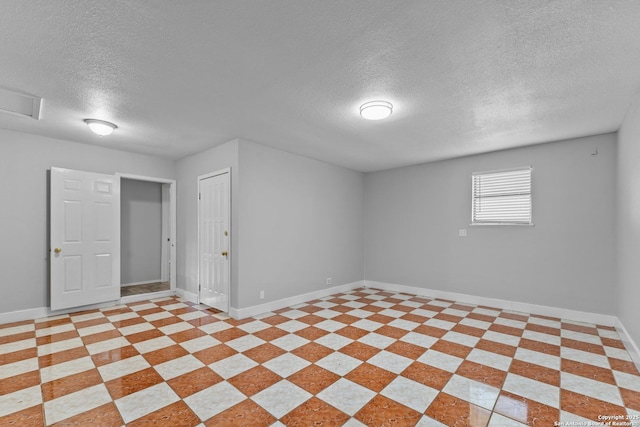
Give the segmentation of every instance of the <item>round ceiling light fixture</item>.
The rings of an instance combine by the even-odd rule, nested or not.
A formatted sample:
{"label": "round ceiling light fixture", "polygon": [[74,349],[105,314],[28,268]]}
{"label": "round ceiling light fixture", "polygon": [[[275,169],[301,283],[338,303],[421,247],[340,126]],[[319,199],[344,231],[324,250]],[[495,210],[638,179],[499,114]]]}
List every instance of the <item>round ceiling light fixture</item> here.
{"label": "round ceiling light fixture", "polygon": [[86,119],[83,121],[87,124],[91,131],[100,136],[107,136],[113,133],[113,132],[117,127],[116,125],[110,122],[105,121],[96,119]]}
{"label": "round ceiling light fixture", "polygon": [[393,110],[393,106],[390,102],[384,101],[378,100],[380,101],[374,101],[368,102],[364,104],[360,107],[360,114],[364,119],[371,120],[379,120],[387,118],[391,115]]}

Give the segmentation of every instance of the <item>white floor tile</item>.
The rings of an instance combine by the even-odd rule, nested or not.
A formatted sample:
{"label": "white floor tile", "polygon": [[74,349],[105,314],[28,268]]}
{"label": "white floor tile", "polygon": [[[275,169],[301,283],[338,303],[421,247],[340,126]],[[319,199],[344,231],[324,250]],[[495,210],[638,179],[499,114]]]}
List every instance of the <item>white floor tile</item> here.
{"label": "white floor tile", "polygon": [[402,319],[396,319],[389,323],[389,327],[390,326],[402,329],[409,331],[411,331],[420,325],[420,324],[415,322],[409,321]]}
{"label": "white floor tile", "polygon": [[267,368],[284,378],[289,376],[311,364],[308,361],[290,353],[285,353],[262,364]]}
{"label": "white floor tile", "polygon": [[518,346],[520,341],[520,337],[500,333],[492,331],[487,331],[482,337],[482,339],[488,340],[508,345],[513,346]]}
{"label": "white floor tile", "polygon": [[602,345],[601,338],[598,336],[564,329],[561,332],[561,337],[580,341],[594,344],[598,345]]}
{"label": "white floor tile", "polygon": [[29,408],[38,404],[42,403],[42,397],[40,385],[35,386],[20,390],[12,393],[0,395],[0,417],[25,409]]}
{"label": "white floor tile", "polygon": [[444,392],[486,409],[492,410],[500,392],[500,389],[458,375],[454,375],[443,389]]}
{"label": "white floor tile", "polygon": [[374,365],[391,372],[398,374],[400,373],[410,365],[413,363],[413,360],[384,350],[371,357],[367,362],[368,363]]}
{"label": "white floor tile", "polygon": [[561,372],[561,377],[560,379],[562,388],[577,393],[589,396],[621,406],[624,406],[619,390],[616,386],[593,380],[579,376],[564,372]]}
{"label": "white floor tile", "polygon": [[19,334],[34,331],[35,329],[35,325],[33,324],[27,324],[23,325],[5,328],[0,328],[0,337]]}
{"label": "white floor tile", "polygon": [[313,396],[310,393],[286,380],[283,380],[251,397],[253,400],[277,418],[281,418],[289,412]]}
{"label": "white floor tile", "polygon": [[154,313],[143,316],[142,316],[146,321],[151,322],[174,316],[172,314],[166,311],[162,311],[160,312]]}
{"label": "white floor tile", "polygon": [[315,342],[326,347],[330,348],[334,350],[338,350],[354,341],[341,335],[330,333],[314,341]]}
{"label": "white floor tile", "polygon": [[209,335],[205,335],[197,338],[179,343],[179,345],[191,353],[194,353],[204,349],[212,347],[216,345],[220,344],[220,341],[214,338]]}
{"label": "white floor tile", "polygon": [[454,323],[438,319],[432,318],[430,319],[424,323],[425,325],[435,327],[441,329],[447,330],[451,330],[456,324]]}
{"label": "white floor tile", "polygon": [[288,332],[292,333],[305,328],[309,326],[308,324],[295,320],[291,320],[277,325],[278,328]]}
{"label": "white floor tile", "polygon": [[[65,323],[67,324],[58,325],[47,328],[38,329],[34,332],[36,337],[42,337],[70,331],[76,329],[73,323]],[[111,330],[115,328],[110,323],[106,323],[101,325],[107,325],[111,326]],[[83,336],[82,334],[79,335]]]}
{"label": "white floor tile", "polygon": [[297,348],[310,342],[310,341],[302,337],[293,334],[289,334],[281,337],[275,340],[270,341],[270,343],[281,348],[286,351],[291,351]]}
{"label": "white floor tile", "polygon": [[[0,345],[0,355],[14,352],[36,347],[36,338],[31,338],[23,340]],[[49,344],[49,346],[53,346],[53,344]]]}
{"label": "white floor tile", "polygon": [[560,370],[561,361],[560,357],[550,355],[535,351],[522,348],[518,348],[515,353],[514,358],[515,359],[545,367],[556,370]]}
{"label": "white floor tile", "polygon": [[417,345],[426,349],[430,348],[430,347],[439,340],[437,338],[413,332],[410,332],[400,338],[400,342],[401,341]]}
{"label": "white floor tile", "polygon": [[597,354],[588,352],[566,347],[561,347],[561,357],[588,364],[605,368],[610,370],[610,365],[607,357],[602,355]]}
{"label": "white floor tile", "polygon": [[158,365],[154,365],[154,368],[162,377],[166,381],[179,376],[198,369],[206,365],[192,355],[186,355],[181,357],[167,361]]}
{"label": "white floor tile", "polygon": [[525,427],[526,425],[518,422],[514,420],[501,415],[497,413],[493,413],[489,422],[488,427]]}
{"label": "white floor tile", "polygon": [[403,316],[407,313],[406,312],[392,309],[386,309],[379,312],[380,315],[389,316],[389,317],[398,318]]}
{"label": "white floor tile", "polygon": [[151,365],[140,355],[138,355],[98,367],[99,372],[105,382],[148,368]]}
{"label": "white floor tile", "polygon": [[180,400],[178,396],[166,383],[160,383],[116,400],[115,403],[122,416],[126,424],[148,414]]}
{"label": "white floor tile", "polygon": [[114,330],[116,329],[112,323],[104,323],[96,325],[80,329],[77,330],[78,334],[82,337],[99,333]]}
{"label": "white floor tile", "polygon": [[377,348],[379,349],[383,349],[387,347],[396,341],[392,338],[379,334],[372,332],[358,339],[357,341]]}
{"label": "white floor tile", "polygon": [[[124,347],[130,345],[129,341],[124,337],[118,337],[111,339],[102,341],[87,345],[86,347],[88,351],[91,355],[97,354],[118,348]],[[83,345],[81,340],[78,346]]]}
{"label": "white floor tile", "polygon": [[244,331],[249,333],[253,333],[266,329],[267,329],[272,326],[271,325],[267,323],[263,322],[259,320],[256,320],[251,322],[243,324],[238,326],[238,328]]}
{"label": "white floor tile", "polygon": [[342,313],[328,309],[325,309],[314,313],[314,315],[328,319],[330,319],[338,316]]}
{"label": "white floor tile", "polygon": [[529,330],[525,330],[522,335],[522,338],[545,343],[558,346],[561,345],[561,338],[562,337],[543,333]]}
{"label": "white floor tile", "polygon": [[416,360],[422,363],[450,372],[455,372],[463,361],[463,359],[450,355],[433,350],[429,350]]}
{"label": "white floor tile", "polygon": [[351,416],[358,412],[360,409],[374,397],[376,393],[368,389],[350,381],[344,378],[341,378],[333,384],[317,394],[318,397],[340,410]]}
{"label": "white floor tile", "polygon": [[11,363],[2,365],[0,365],[0,380],[36,370],[39,370],[39,365],[38,358],[34,358],[26,359]]}
{"label": "white floor tile", "polygon": [[490,327],[492,323],[487,322],[474,319],[466,318],[459,322],[459,324],[467,326],[472,327],[486,331]]}
{"label": "white floor tile", "polygon": [[193,410],[195,414],[203,420],[206,420],[246,399],[246,396],[230,384],[225,381],[189,396],[184,399],[185,403]]}
{"label": "white floor tile", "polygon": [[42,368],[40,369],[41,381],[43,383],[49,382],[54,380],[96,368],[90,356],[80,358]]}
{"label": "white floor tile", "polygon": [[[37,352],[39,356],[47,355],[83,346],[84,344],[81,338],[72,338],[72,339],[61,341],[43,345],[38,346]],[[88,351],[91,346],[87,346]],[[90,354],[94,354],[90,350]],[[35,345],[35,339],[34,341],[34,347]],[[1,349],[0,352],[1,355]]]}
{"label": "white floor tile", "polygon": [[121,321],[139,317],[139,315],[135,312],[125,312],[127,313],[122,313],[106,317],[112,322]]}
{"label": "white floor tile", "polygon": [[344,324],[342,323],[331,320],[324,320],[324,321],[316,323],[314,327],[330,332],[334,332],[344,327]]}
{"label": "white floor tile", "polygon": [[613,374],[617,384],[620,387],[638,392],[640,392],[640,376],[632,375],[623,372],[615,371],[614,369]]}
{"label": "white floor tile", "polygon": [[123,336],[127,336],[133,334],[143,332],[148,330],[155,329],[154,326],[149,323],[145,322],[144,323],[140,323],[124,327],[122,327],[118,329]]}
{"label": "white floor tile", "polygon": [[55,423],[87,411],[107,403],[111,402],[111,398],[104,384],[99,384],[61,397],[60,397],[44,403],[44,412],[47,425]]}
{"label": "white floor tile", "polygon": [[439,393],[439,391],[403,377],[398,376],[379,393],[419,412],[424,413]]}
{"label": "white floor tile", "polygon": [[258,365],[255,361],[241,354],[237,354],[213,363],[208,366],[222,377],[226,379],[230,378],[253,367]]}
{"label": "white floor tile", "polygon": [[239,352],[243,352],[250,349],[266,343],[267,342],[253,335],[249,334],[233,340],[226,342],[225,344],[230,347]]}
{"label": "white floor tile", "polygon": [[345,354],[338,352],[334,352],[323,358],[317,361],[315,364],[321,367],[339,375],[343,376],[354,369],[361,364],[361,361]]}
{"label": "white floor tile", "polygon": [[554,386],[517,375],[509,373],[504,383],[502,388],[507,391],[532,400],[554,407],[559,408],[560,400],[560,393],[559,388]]}
{"label": "white floor tile", "polygon": [[370,319],[362,319],[353,323],[352,326],[356,327],[357,328],[365,330],[370,331],[370,332],[378,329],[384,325],[381,323],[369,320]]}
{"label": "white floor tile", "polygon": [[450,331],[444,335],[442,339],[459,344],[469,347],[474,347],[480,339],[480,338],[469,335],[456,332]]}
{"label": "white floor tile", "polygon": [[467,361],[468,360],[484,365],[488,366],[504,371],[508,371],[510,365],[513,360],[509,357],[505,356],[475,348],[474,348],[467,357]]}
{"label": "white floor tile", "polygon": [[160,331],[166,335],[169,335],[187,330],[189,329],[193,329],[194,327],[193,325],[187,322],[178,322],[180,323],[176,323],[158,328]]}
{"label": "white floor tile", "polygon": [[172,339],[166,336],[162,336],[155,338],[133,344],[134,347],[142,354],[157,350],[171,346],[177,344]]}

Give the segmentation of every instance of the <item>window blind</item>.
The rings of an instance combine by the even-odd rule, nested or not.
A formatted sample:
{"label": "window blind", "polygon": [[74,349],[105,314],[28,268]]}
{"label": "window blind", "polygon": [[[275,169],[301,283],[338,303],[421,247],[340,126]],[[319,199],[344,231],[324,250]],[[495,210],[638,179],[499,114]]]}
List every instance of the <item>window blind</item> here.
{"label": "window blind", "polygon": [[472,177],[472,224],[532,224],[531,166],[512,170],[474,173]]}

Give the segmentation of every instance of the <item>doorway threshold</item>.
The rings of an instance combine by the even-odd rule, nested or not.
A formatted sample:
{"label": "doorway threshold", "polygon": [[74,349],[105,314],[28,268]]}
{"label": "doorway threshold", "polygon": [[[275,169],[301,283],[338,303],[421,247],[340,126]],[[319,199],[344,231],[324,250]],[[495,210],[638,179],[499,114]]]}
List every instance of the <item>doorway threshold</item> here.
{"label": "doorway threshold", "polygon": [[145,300],[152,299],[160,298],[170,296],[176,296],[176,290],[168,290],[164,291],[153,292],[142,294],[138,294],[126,296],[122,296],[120,299],[120,304],[126,304]]}

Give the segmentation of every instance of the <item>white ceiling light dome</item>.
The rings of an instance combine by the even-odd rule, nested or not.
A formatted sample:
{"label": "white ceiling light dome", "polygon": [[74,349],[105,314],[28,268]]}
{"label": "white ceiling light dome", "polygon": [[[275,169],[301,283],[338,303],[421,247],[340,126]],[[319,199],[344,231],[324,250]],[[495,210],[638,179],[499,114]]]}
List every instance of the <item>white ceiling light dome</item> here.
{"label": "white ceiling light dome", "polygon": [[89,127],[91,131],[100,136],[107,136],[113,133],[113,131],[118,128],[116,125],[110,122],[105,121],[96,119],[85,119],[84,121]]}
{"label": "white ceiling light dome", "polygon": [[369,120],[379,120],[384,119],[388,117],[392,114],[393,106],[390,102],[379,100],[376,101],[371,101],[364,104],[360,107],[360,113],[363,118]]}

